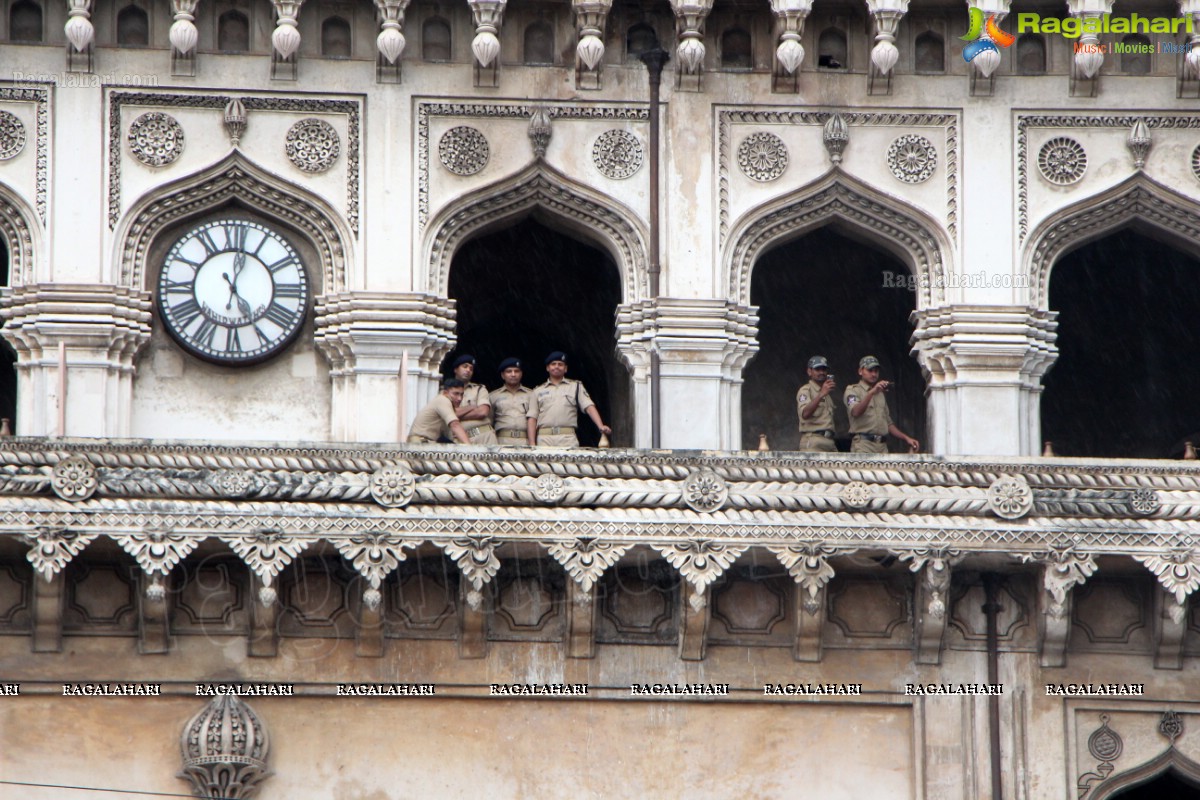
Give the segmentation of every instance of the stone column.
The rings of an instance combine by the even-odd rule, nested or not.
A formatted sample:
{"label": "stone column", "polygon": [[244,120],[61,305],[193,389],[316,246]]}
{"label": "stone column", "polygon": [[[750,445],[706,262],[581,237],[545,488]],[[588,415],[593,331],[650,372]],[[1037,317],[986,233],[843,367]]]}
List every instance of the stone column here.
{"label": "stone column", "polygon": [[[321,296],[316,305],[315,343],[332,365],[331,432],[335,440],[362,442],[397,441],[402,419],[406,425],[437,390],[440,363],[455,343],[453,301],[424,294],[350,292]],[[405,365],[407,352],[407,370],[402,383],[401,370]],[[404,407],[400,408],[403,384]]]}
{"label": "stone column", "polygon": [[648,371],[650,349],[657,348],[660,357],[661,443],[664,448],[734,449],[740,446],[742,370],[757,349],[757,309],[721,300],[659,298],[657,303],[651,300],[618,308],[618,350],[634,372],[637,421],[634,446],[649,447],[650,436]]}
{"label": "stone column", "polygon": [[914,352],[926,373],[929,396],[929,431],[931,452],[943,455],[1040,455],[1040,405],[1041,379],[1057,357],[1055,312],[1025,307],[958,305],[923,310],[915,313],[917,323],[913,338]]}
{"label": "stone column", "polygon": [[[0,333],[17,353],[17,434],[44,436],[128,437],[131,429],[132,386],[135,356],[150,338],[151,306],[149,294],[130,288],[99,284],[30,284],[5,290],[0,298],[0,318],[5,321]],[[66,424],[60,431],[60,419]]]}

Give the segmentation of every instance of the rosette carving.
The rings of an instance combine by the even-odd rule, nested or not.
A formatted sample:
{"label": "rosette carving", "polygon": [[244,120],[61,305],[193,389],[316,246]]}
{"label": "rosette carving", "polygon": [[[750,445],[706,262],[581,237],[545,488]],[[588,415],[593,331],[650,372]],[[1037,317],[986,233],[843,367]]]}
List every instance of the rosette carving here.
{"label": "rosette carving", "polygon": [[581,587],[585,593],[590,592],[606,570],[630,549],[632,545],[607,542],[589,538],[581,538],[566,542],[551,541],[544,544],[550,554],[561,565]]}
{"label": "rosette carving", "polygon": [[691,471],[684,483],[683,498],[688,507],[695,511],[702,513],[711,513],[721,508],[728,498],[728,487],[724,479],[711,469],[703,468]]}
{"label": "rosette carving", "polygon": [[94,494],[98,486],[97,469],[83,456],[72,456],[58,462],[53,468],[51,483],[54,492],[62,499],[73,502],[85,501]]}
{"label": "rosette carving", "polygon": [[1130,492],[1128,503],[1130,513],[1137,516],[1149,516],[1158,512],[1161,507],[1161,500],[1157,492],[1151,489],[1139,488]]}
{"label": "rosette carving", "polygon": [[843,503],[850,508],[858,509],[865,508],[873,498],[873,493],[869,485],[861,481],[852,481],[843,486],[841,495]]}
{"label": "rosette carving", "polygon": [[381,466],[372,474],[370,485],[371,493],[376,502],[385,507],[403,507],[409,504],[415,495],[415,476],[406,464],[392,463]]}
{"label": "rosette carving", "polygon": [[566,492],[565,483],[562,477],[553,473],[545,473],[535,478],[533,492],[535,497],[541,502],[548,504],[553,504],[558,502],[564,497]]}
{"label": "rosette carving", "polygon": [[241,498],[247,496],[253,489],[257,488],[253,473],[247,470],[229,469],[220,469],[213,472],[209,478],[209,483],[221,496],[233,498]]}
{"label": "rosette carving", "polygon": [[1023,517],[1033,508],[1033,493],[1025,479],[1018,476],[1003,476],[995,481],[988,489],[988,498],[989,506],[996,515],[1005,519],[1017,519]]}

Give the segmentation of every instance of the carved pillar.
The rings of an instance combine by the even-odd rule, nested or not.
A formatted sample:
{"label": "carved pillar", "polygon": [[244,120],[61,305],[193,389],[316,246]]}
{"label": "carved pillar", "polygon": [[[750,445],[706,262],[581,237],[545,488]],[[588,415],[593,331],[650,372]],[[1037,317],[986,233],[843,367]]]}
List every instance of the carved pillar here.
{"label": "carved pillar", "polygon": [[65,606],[65,575],[60,572],[47,579],[34,579],[32,611],[33,625],[32,652],[62,652],[62,640],[63,614]]}
{"label": "carved pillar", "polygon": [[603,42],[607,17],[612,5],[612,0],[572,0],[572,8],[575,14],[577,35],[575,77],[577,89],[601,89],[601,64],[605,50]]}
{"label": "carved pillar", "polygon": [[377,37],[376,42],[379,55],[377,59],[377,78],[378,82],[398,83],[400,79],[400,58],[407,43],[402,32],[405,12],[410,0],[375,0],[375,5],[380,18],[381,31]]}
{"label": "carved pillar", "polygon": [[676,17],[676,25],[678,37],[677,51],[678,67],[676,71],[676,82],[679,89],[687,91],[700,91],[700,77],[702,73],[705,48],[703,41],[705,20],[713,5],[713,0],[671,0],[671,5]]}
{"label": "carved pillar", "polygon": [[1192,30],[1188,37],[1189,49],[1187,54],[1180,64],[1180,70],[1178,96],[1188,98],[1195,98],[1200,97],[1200,0],[1179,0],[1180,16],[1190,19]]}
{"label": "carved pillar", "polygon": [[186,723],[180,740],[183,764],[179,777],[189,781],[196,796],[224,800],[248,800],[256,796],[262,782],[271,774],[267,766],[270,744],[267,728],[251,707],[232,694],[217,696]]}
{"label": "carved pillar", "polygon": [[797,92],[799,88],[798,77],[805,52],[801,42],[806,18],[812,8],[812,0],[771,0],[771,7],[776,19],[775,29],[778,37],[778,44],[775,53],[773,76],[773,91]]}
{"label": "carved pillar", "polygon": [[34,284],[7,289],[0,296],[0,317],[5,323],[0,333],[16,351],[18,388],[17,434],[38,436],[57,435],[99,437],[129,437],[135,356],[150,338],[151,305],[148,293],[110,285]]}
{"label": "carved pillar", "polygon": [[63,30],[68,40],[66,56],[67,70],[71,72],[91,72],[93,65],[93,50],[94,28],[90,20],[90,12],[91,0],[68,0],[68,19]]}
{"label": "carved pillar", "polygon": [[195,76],[195,48],[198,41],[198,31],[194,23],[198,0],[172,0],[172,8],[174,20],[169,31],[169,40],[171,44],[172,75],[181,76]]}
{"label": "carved pillar", "polygon": [[895,44],[895,36],[900,20],[907,11],[909,0],[867,0],[868,9],[873,19],[875,32],[875,44],[871,52],[870,61],[868,90],[870,94],[890,94],[892,71],[899,58],[899,51]]}
{"label": "carved pillar", "polygon": [[331,364],[332,393],[331,428],[333,438],[340,441],[398,441],[400,429],[411,421],[423,405],[437,392],[440,363],[455,341],[453,301],[423,294],[349,292],[318,298],[316,305],[315,343]]}
{"label": "carved pillar", "polygon": [[810,544],[804,545],[768,546],[796,581],[795,628],[794,660],[804,662],[819,662],[822,657],[822,633],[827,612],[826,591],[827,586],[834,576],[834,570],[827,560],[836,550],[823,546]]}
{"label": "carved pillar", "polygon": [[277,16],[277,25],[272,34],[272,79],[285,80],[295,80],[297,76],[295,55],[301,41],[301,36],[298,30],[298,15],[304,0],[271,0]]}
{"label": "carved pillar", "polygon": [[1055,342],[1056,312],[1007,306],[958,305],[916,311],[916,328],[913,335],[913,349],[926,375],[929,394],[930,433],[932,452],[938,454],[986,453],[993,455],[1040,455],[1040,405],[1041,379],[1058,355]]}
{"label": "carved pillar", "polygon": [[480,87],[494,88],[499,86],[498,78],[500,43],[498,36],[502,25],[507,0],[468,0],[476,29],[476,33],[471,46],[475,59],[474,74],[475,86]]}
{"label": "carved pillar", "polygon": [[[640,410],[649,409],[649,353],[657,348],[660,358],[660,383],[663,407],[675,410],[662,416],[661,445],[666,448],[679,447],[732,450],[740,445],[742,371],[757,349],[757,309],[719,300],[687,300],[663,298],[619,306],[617,317],[618,351],[633,371],[636,407]],[[638,413],[634,446],[650,447],[650,421],[647,413]]]}
{"label": "carved pillar", "polygon": [[1104,61],[1104,53],[1100,45],[1099,39],[1104,15],[1111,14],[1113,7],[1113,0],[1067,0],[1069,13],[1081,21],[1082,34],[1075,44],[1076,51],[1072,62],[1071,77],[1071,95],[1095,97],[1098,91],[1099,73]]}
{"label": "carved pillar", "polygon": [[917,664],[939,664],[948,611],[948,598],[952,577],[952,567],[961,557],[957,551],[939,549],[900,554],[902,559],[908,561],[911,571],[919,574],[914,599],[914,642]]}

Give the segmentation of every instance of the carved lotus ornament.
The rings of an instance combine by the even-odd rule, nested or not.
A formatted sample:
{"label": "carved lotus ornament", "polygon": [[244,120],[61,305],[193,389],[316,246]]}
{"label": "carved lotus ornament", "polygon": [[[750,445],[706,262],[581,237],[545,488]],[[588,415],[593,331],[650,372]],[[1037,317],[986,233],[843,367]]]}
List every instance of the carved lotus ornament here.
{"label": "carved lotus ornament", "polygon": [[1006,476],[998,479],[988,488],[988,500],[991,510],[998,516],[1005,519],[1018,519],[1029,513],[1033,505],[1033,493],[1028,484],[1023,478],[1016,476]]}
{"label": "carved lotus ornament", "polygon": [[864,508],[869,504],[872,499],[872,493],[870,487],[865,483],[861,481],[851,481],[844,486],[842,490],[842,500],[845,505],[852,508]]}
{"label": "carved lotus ornament", "polygon": [[67,501],[78,502],[86,500],[94,494],[98,485],[96,469],[86,458],[74,456],[61,460],[52,470],[52,488],[59,497]]}
{"label": "carved lotus ornament", "polygon": [[232,469],[222,469],[214,472],[210,478],[210,482],[214,489],[223,496],[233,498],[245,497],[254,487],[254,481],[249,471]]}
{"label": "carved lotus ornament", "polygon": [[1145,488],[1139,488],[1131,492],[1128,499],[1128,505],[1131,513],[1138,516],[1148,516],[1157,512],[1161,506],[1161,501],[1157,491]]}
{"label": "carved lotus ornament", "polygon": [[370,486],[372,496],[376,502],[385,507],[403,507],[409,504],[415,495],[415,477],[409,468],[402,464],[388,464],[377,469],[372,476]]}
{"label": "carved lotus ornament", "polygon": [[692,471],[684,483],[683,498],[688,507],[695,511],[702,513],[711,513],[721,508],[727,499],[728,495],[728,487],[724,479],[712,470],[706,468]]}
{"label": "carved lotus ornament", "polygon": [[561,477],[552,473],[546,473],[539,476],[534,482],[534,495],[540,502],[551,504],[559,502],[565,494],[565,484]]}

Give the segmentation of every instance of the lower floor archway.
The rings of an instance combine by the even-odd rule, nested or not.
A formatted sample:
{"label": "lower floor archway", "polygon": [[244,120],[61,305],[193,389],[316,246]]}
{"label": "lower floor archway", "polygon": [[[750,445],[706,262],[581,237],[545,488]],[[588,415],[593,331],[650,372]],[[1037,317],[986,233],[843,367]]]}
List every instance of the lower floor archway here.
{"label": "lower floor archway", "polygon": [[[531,388],[546,380],[545,355],[558,349],[568,353],[568,377],[583,381],[606,423],[613,427],[612,445],[629,447],[633,442],[633,411],[629,375],[615,351],[615,309],[621,301],[621,283],[617,267],[605,252],[561,233],[531,216],[510,226],[469,240],[455,253],[448,279],[449,296],[457,301],[457,346],[445,359],[444,374],[457,355],[465,352],[477,357],[476,381],[494,389],[501,384],[496,365],[506,357],[520,357],[525,365],[524,383]],[[582,446],[595,446],[599,435],[589,420],[581,419],[578,434]]]}
{"label": "lower floor archway", "polygon": [[1200,783],[1194,783],[1185,780],[1173,772],[1167,772],[1146,783],[1118,792],[1111,796],[1114,800],[1195,800],[1200,797]]}

